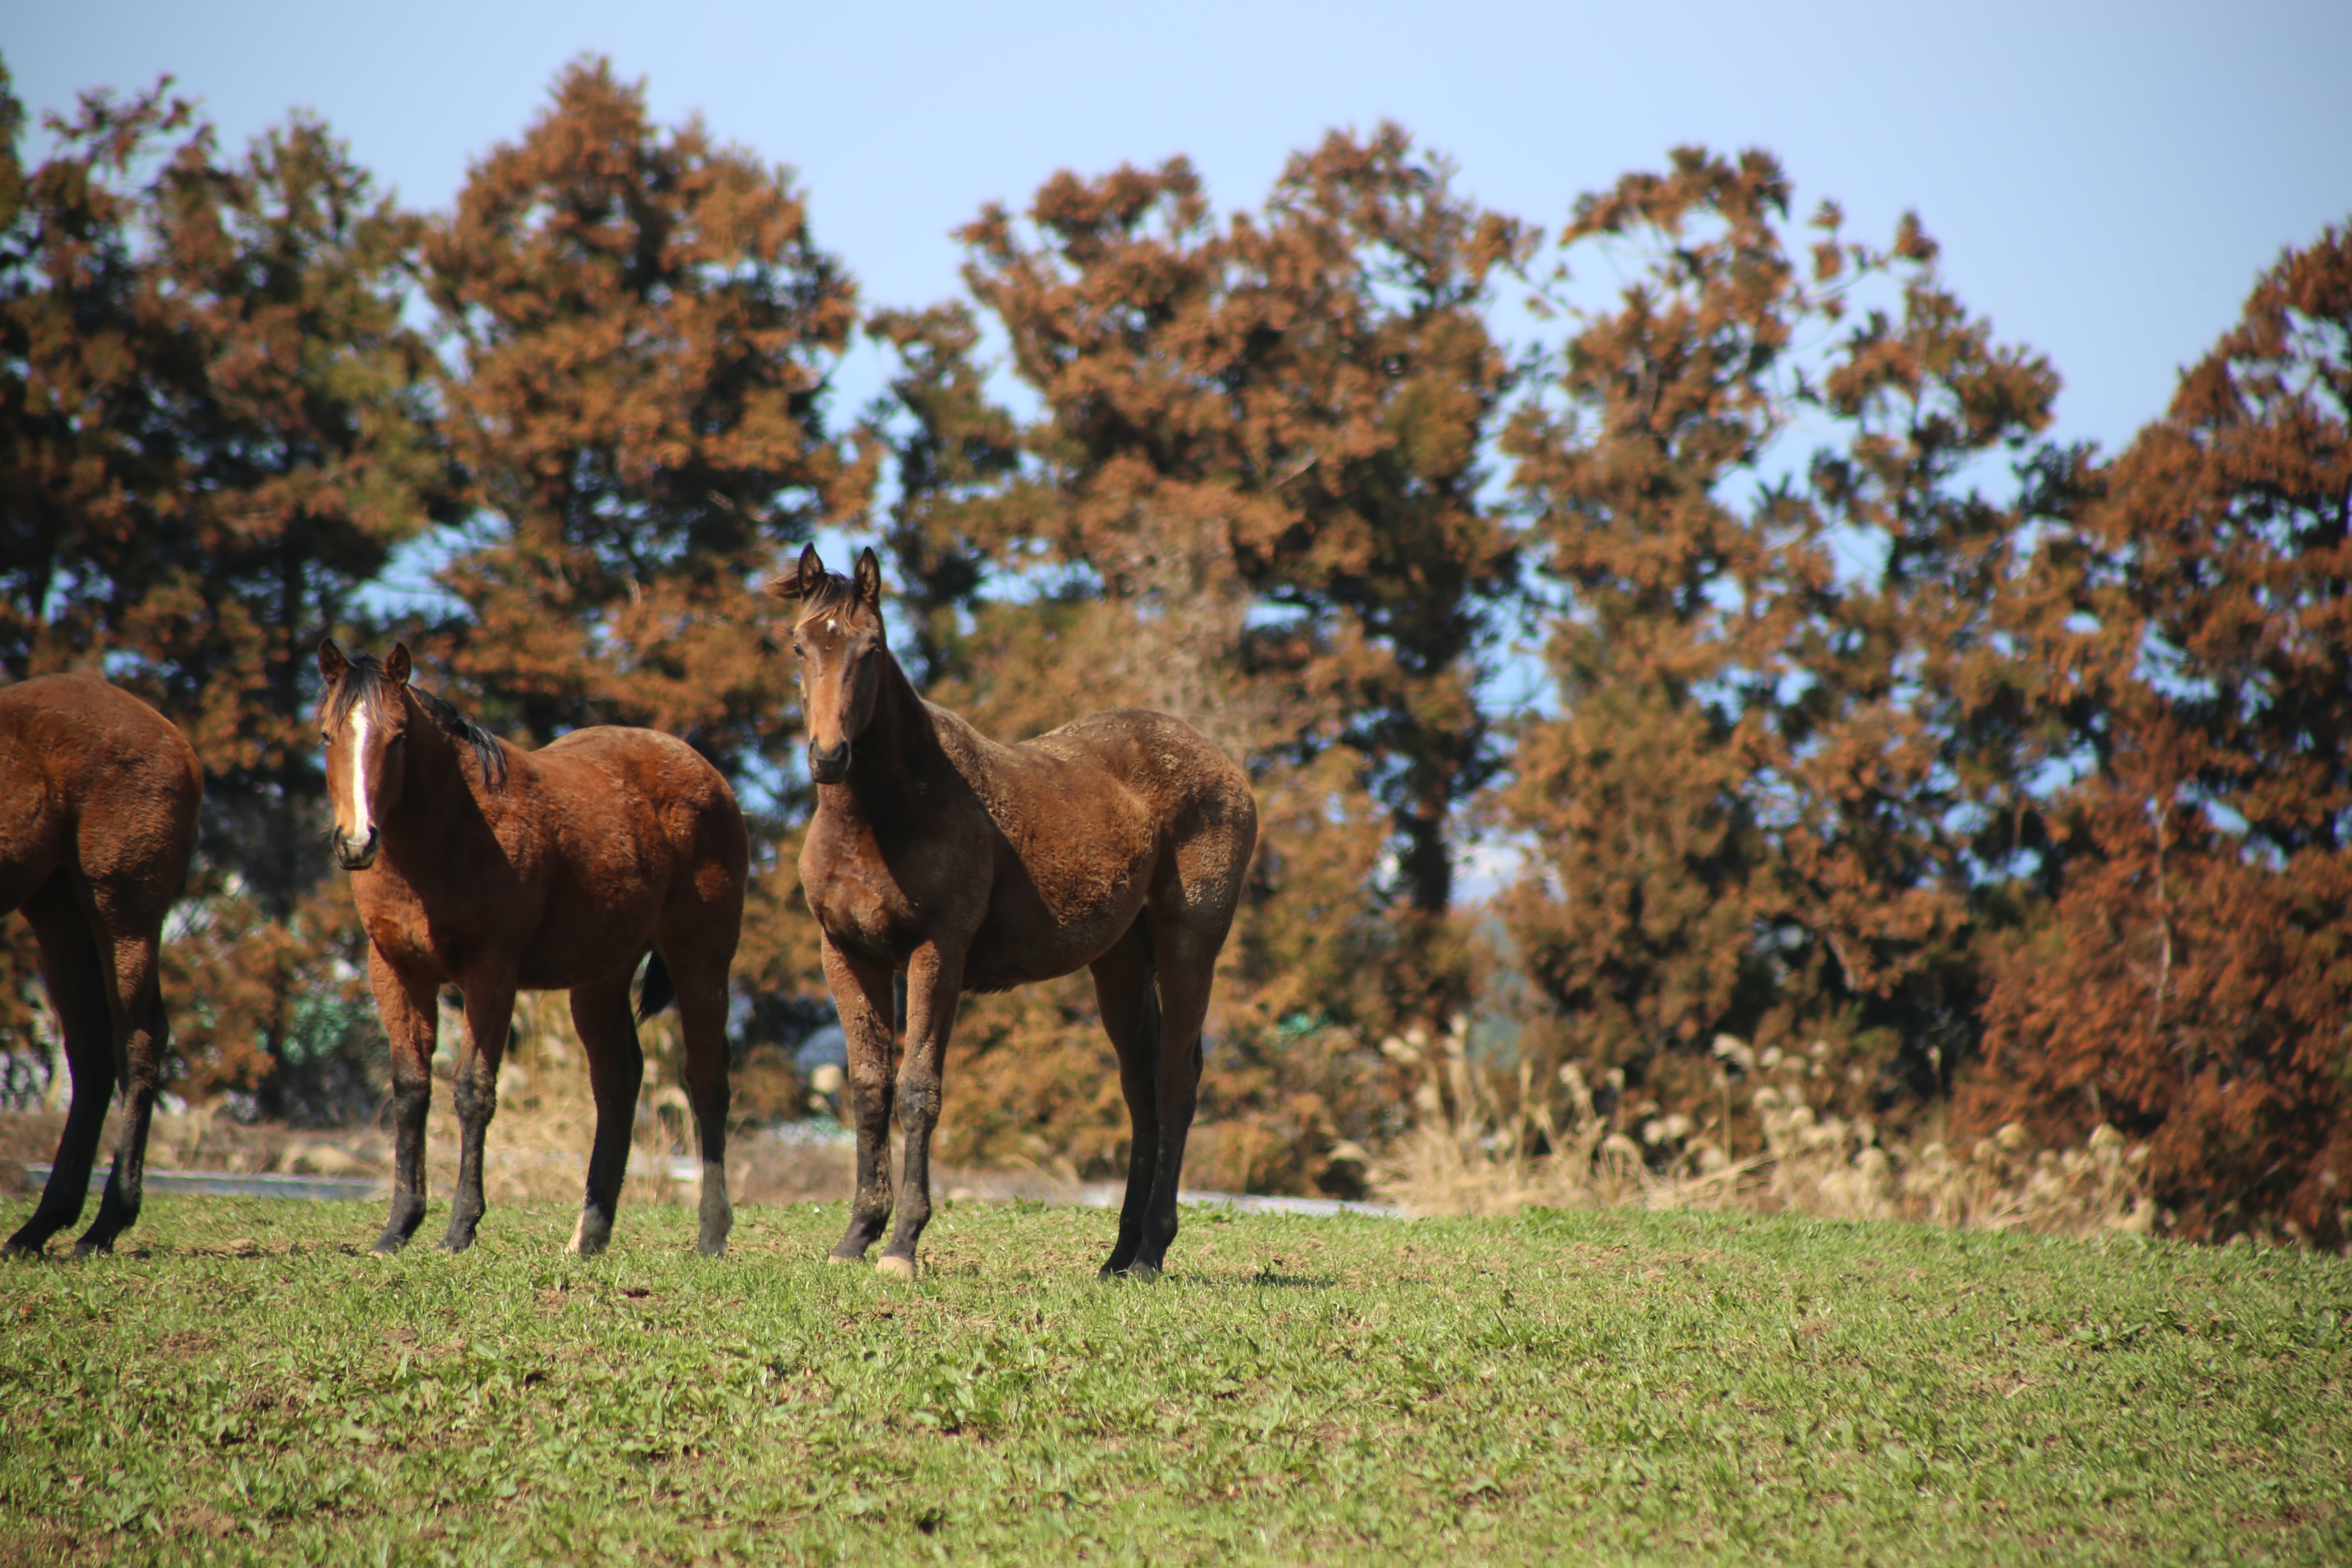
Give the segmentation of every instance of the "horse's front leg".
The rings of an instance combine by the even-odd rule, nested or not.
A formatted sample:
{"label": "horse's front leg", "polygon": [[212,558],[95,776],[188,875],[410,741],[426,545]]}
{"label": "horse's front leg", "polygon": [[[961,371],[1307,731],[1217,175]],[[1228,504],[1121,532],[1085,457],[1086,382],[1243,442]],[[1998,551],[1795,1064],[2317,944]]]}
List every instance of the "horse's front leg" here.
{"label": "horse's front leg", "polygon": [[893,1201],[888,1128],[893,1102],[897,1048],[893,1023],[892,974],[888,968],[845,953],[828,941],[822,942],[822,958],[846,1042],[849,1110],[856,1139],[856,1184],[849,1226],[827,1259],[833,1263],[860,1262],[888,1220]]}
{"label": "horse's front leg", "polygon": [[372,944],[370,954],[370,982],[390,1044],[395,1175],[387,1225],[372,1249],[385,1256],[399,1251],[420,1226],[427,1206],[424,1160],[425,1126],[430,1101],[430,1066],[437,1040],[437,986],[429,977],[403,975]]}
{"label": "horse's front leg", "polygon": [[898,1090],[898,1110],[905,1138],[904,1164],[895,1232],[877,1267],[882,1272],[909,1279],[917,1277],[917,1244],[931,1213],[929,1170],[929,1145],[941,1110],[943,1061],[961,989],[962,954],[933,942],[918,949],[910,959],[908,973],[907,1042]]}
{"label": "horse's front leg", "polygon": [[443,1250],[458,1253],[471,1245],[486,1205],[483,1187],[484,1147],[487,1129],[497,1110],[497,1079],[510,1028],[516,988],[510,974],[477,973],[464,979],[466,1044],[460,1054],[453,1085],[453,1103],[460,1122],[460,1160],[449,1227],[441,1244]]}

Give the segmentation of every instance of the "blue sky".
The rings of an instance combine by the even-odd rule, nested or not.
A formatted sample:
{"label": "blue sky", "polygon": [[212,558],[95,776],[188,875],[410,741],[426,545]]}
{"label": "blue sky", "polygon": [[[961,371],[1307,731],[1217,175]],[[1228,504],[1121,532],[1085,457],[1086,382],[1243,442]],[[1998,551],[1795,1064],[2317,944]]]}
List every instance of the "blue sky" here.
{"label": "blue sky", "polygon": [[[0,47],[28,105],[54,109],[91,85],[131,89],[173,72],[235,145],[299,105],[318,110],[408,204],[446,207],[475,156],[522,130],[562,63],[585,50],[606,52],[667,120],[699,110],[716,132],[798,170],[819,241],[848,262],[871,304],[922,304],[954,290],[959,253],[949,233],[991,198],[1020,203],[1049,173],[1191,154],[1223,207],[1256,205],[1287,154],[1335,127],[1396,119],[1458,163],[1463,186],[1488,204],[1554,228],[1574,197],[1686,142],[1772,149],[1798,182],[1800,206],[1833,195],[1861,237],[1882,240],[1906,206],[1944,243],[1948,276],[1971,307],[2049,354],[2067,379],[2058,435],[2118,444],[2166,403],[2175,373],[2231,323],[2252,279],[2280,251],[2352,215],[2352,4],[1851,5],[1277,5],[904,6],[441,3],[359,7],[266,0],[9,0]],[[868,350],[842,377],[851,396],[871,389],[880,368]]]}

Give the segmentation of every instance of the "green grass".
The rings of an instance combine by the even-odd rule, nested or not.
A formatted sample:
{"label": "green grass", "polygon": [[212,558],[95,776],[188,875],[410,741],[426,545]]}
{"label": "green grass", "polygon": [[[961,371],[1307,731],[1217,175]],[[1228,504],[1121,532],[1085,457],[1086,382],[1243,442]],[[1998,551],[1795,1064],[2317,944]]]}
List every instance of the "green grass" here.
{"label": "green grass", "polygon": [[2352,1563],[2352,1264],[2309,1255],[1686,1214],[1536,1214],[1510,1221],[1301,1220],[1189,1210],[1169,1277],[1150,1288],[1095,1282],[1112,1222],[1101,1212],[950,1207],[934,1220],[919,1285],[821,1265],[842,1208],[742,1209],[728,1259],[694,1258],[687,1211],[625,1206],[614,1253],[589,1263],[562,1256],[570,1211],[493,1209],[471,1254],[366,1258],[377,1207],[160,1198],[113,1260],[0,1266],[0,1560],[560,1561],[1369,1562]]}

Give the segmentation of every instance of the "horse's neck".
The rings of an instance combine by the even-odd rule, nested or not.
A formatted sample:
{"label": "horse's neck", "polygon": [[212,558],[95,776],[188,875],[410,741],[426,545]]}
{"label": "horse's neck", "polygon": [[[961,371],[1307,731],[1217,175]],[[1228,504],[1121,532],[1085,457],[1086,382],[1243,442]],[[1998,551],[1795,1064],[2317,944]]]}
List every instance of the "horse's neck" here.
{"label": "horse's neck", "polygon": [[926,798],[940,769],[950,766],[929,710],[895,658],[885,652],[874,716],[853,745],[850,773],[843,789],[844,804],[879,820]]}
{"label": "horse's neck", "polygon": [[476,822],[486,814],[469,779],[466,747],[448,735],[415,699],[404,691],[408,724],[401,798],[393,816],[381,825],[389,847],[394,837],[421,843],[442,839],[457,825]]}

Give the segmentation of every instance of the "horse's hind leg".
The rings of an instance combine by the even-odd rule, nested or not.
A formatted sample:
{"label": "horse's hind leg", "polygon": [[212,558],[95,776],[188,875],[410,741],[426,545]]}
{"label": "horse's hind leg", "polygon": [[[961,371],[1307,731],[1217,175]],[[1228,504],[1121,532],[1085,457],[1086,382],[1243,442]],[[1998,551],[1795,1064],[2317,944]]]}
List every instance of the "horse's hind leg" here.
{"label": "horse's hind leg", "polygon": [[583,1257],[599,1255],[609,1243],[628,1161],[634,1120],[644,1074],[644,1058],[629,1002],[630,971],[625,970],[616,976],[571,992],[571,1013],[586,1055],[597,1117],[583,1207],[569,1249]]}
{"label": "horse's hind leg", "polygon": [[1155,921],[1153,931],[1161,1015],[1154,1087],[1159,1135],[1150,1195],[1143,1220],[1141,1243],[1126,1272],[1139,1279],[1157,1277],[1178,1230],[1177,1201],[1185,1147],[1196,1107],[1202,1067],[1201,1037],[1216,957],[1223,937],[1223,928],[1202,931],[1203,922]]}
{"label": "horse's hind leg", "polygon": [[60,1021],[72,1083],[71,1100],[51,1173],[36,1211],[5,1245],[7,1254],[38,1253],[52,1235],[76,1222],[81,1211],[116,1077],[106,978],[100,952],[67,875],[58,872],[36,891],[23,908],[39,942],[44,978],[52,1006]]}
{"label": "horse's hind leg", "polygon": [[891,971],[843,953],[829,942],[823,942],[822,958],[846,1041],[850,1109],[856,1139],[856,1184],[849,1226],[827,1258],[831,1263],[860,1262],[889,1220],[893,1201],[888,1129],[896,1094],[896,1048]]}
{"label": "horse's hind leg", "polygon": [[471,1245],[486,1206],[483,1171],[487,1129],[496,1113],[497,1080],[512,1021],[515,986],[509,976],[478,974],[463,977],[467,1041],[459,1055],[453,1083],[453,1104],[460,1123],[460,1159],[449,1226],[441,1246],[444,1250],[459,1253]]}
{"label": "horse's hind leg", "polygon": [[104,969],[113,1037],[119,1043],[113,1057],[123,1096],[123,1116],[114,1166],[93,1224],[76,1245],[78,1257],[110,1250],[115,1238],[135,1223],[142,1204],[144,1153],[159,1085],[160,1064],[168,1032],[160,990],[159,954],[161,919],[139,919],[136,934],[114,936]]}
{"label": "horse's hind leg", "polygon": [[701,1169],[698,1250],[706,1257],[722,1257],[732,1223],[725,1162],[727,1122],[730,1097],[725,1024],[728,1004],[726,963],[690,961],[668,962],[676,985],[683,1040],[687,1089],[697,1124]]}
{"label": "horse's hind leg", "polygon": [[1107,1279],[1129,1269],[1141,1244],[1144,1220],[1152,1186],[1159,1145],[1156,1081],[1160,1024],[1158,992],[1147,921],[1140,915],[1126,934],[1091,966],[1101,1020],[1117,1053],[1122,1092],[1130,1117],[1131,1141],[1127,1182],[1114,1249],[1100,1272]]}

